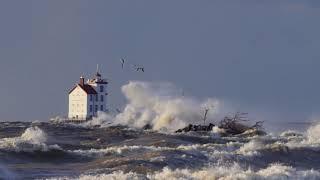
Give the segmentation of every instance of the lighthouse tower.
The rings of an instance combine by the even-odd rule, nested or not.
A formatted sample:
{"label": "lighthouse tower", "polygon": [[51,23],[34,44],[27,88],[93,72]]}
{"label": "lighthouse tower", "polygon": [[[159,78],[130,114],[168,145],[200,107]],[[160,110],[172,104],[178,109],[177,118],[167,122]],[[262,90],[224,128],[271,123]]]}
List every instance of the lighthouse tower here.
{"label": "lighthouse tower", "polygon": [[[107,87],[108,83],[107,80],[102,78],[102,76],[99,71],[99,67],[97,67],[97,70],[94,78],[87,81],[87,84],[94,88],[97,93],[96,95],[92,97],[94,99],[88,104],[93,106],[92,107],[95,117],[98,114],[95,114],[99,111],[105,112],[107,109],[107,95],[108,97]],[[89,105],[89,110],[91,109]],[[90,99],[91,101],[91,98]]]}
{"label": "lighthouse tower", "polygon": [[91,117],[96,117],[99,111],[103,112],[107,111],[107,98],[108,94],[107,89],[108,81],[102,77],[99,71],[99,67],[97,67],[97,71],[92,79],[88,79],[86,83],[83,76],[80,77],[80,81],[73,87],[69,93],[69,109],[68,118],[73,121],[80,121],[89,120],[93,118]]}

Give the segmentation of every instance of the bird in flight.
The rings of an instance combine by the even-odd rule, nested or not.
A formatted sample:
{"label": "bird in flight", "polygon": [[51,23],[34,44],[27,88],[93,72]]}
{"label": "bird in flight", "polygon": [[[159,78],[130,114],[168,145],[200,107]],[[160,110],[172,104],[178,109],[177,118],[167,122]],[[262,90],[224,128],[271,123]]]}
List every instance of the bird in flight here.
{"label": "bird in flight", "polygon": [[142,70],[140,71],[145,72],[144,67],[139,67],[135,70],[139,71]]}
{"label": "bird in flight", "polygon": [[120,60],[122,68],[123,69],[124,68],[125,60],[126,59],[122,58]]}
{"label": "bird in flight", "polygon": [[144,67],[139,66],[135,65],[134,66],[135,69],[138,73],[140,71],[145,72],[145,71]]}

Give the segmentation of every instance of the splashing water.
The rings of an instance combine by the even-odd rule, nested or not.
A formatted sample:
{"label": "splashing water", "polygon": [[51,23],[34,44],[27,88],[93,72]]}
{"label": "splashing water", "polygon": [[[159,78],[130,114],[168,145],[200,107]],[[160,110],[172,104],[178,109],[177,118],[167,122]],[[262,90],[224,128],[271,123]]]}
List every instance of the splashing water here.
{"label": "splashing water", "polygon": [[41,129],[36,126],[35,127],[31,127],[25,130],[25,131],[21,136],[21,140],[27,141],[34,144],[38,144],[45,143],[47,141],[47,137],[46,133],[44,133]]}
{"label": "splashing water", "polygon": [[[312,170],[298,170],[294,168],[287,166],[279,164],[273,164],[264,169],[258,171],[254,171],[250,169],[244,169],[238,164],[234,164],[230,167],[222,166],[217,166],[196,171],[188,169],[179,169],[173,170],[169,168],[165,168],[161,171],[145,175],[132,172],[126,173],[122,171],[116,171],[112,173],[108,174],[90,175],[82,175],[76,179],[85,180],[105,180],[109,179],[120,180],[131,180],[129,179],[142,180],[146,179],[155,180],[164,180],[168,179],[177,180],[205,180],[214,179],[229,180],[238,179],[240,180],[251,179],[312,179],[316,180],[316,179],[320,178],[320,172]],[[67,177],[62,178],[54,178],[52,179],[61,180]]]}
{"label": "splashing water", "polygon": [[313,143],[314,145],[314,143],[319,144],[320,142],[320,123],[318,124],[317,124],[314,126],[312,126],[308,129],[306,135],[307,133],[307,140],[309,143]]}
{"label": "splashing water", "polygon": [[208,119],[213,120],[217,118],[219,114],[221,114],[223,103],[216,99],[207,99],[206,101],[202,102],[192,98],[183,97],[178,95],[179,90],[173,85],[169,83],[150,83],[134,81],[122,87],[122,91],[129,102],[122,113],[116,117],[115,122],[122,124],[140,128],[147,124],[152,125],[154,130],[159,130],[164,128],[172,131],[185,126],[190,123],[201,123],[203,107],[215,107],[208,113]]}
{"label": "splashing water", "polygon": [[35,127],[31,127],[27,128],[23,134],[19,137],[7,138],[0,139],[0,150],[13,151],[19,152],[21,151],[28,152],[32,152],[38,150],[43,151],[47,151],[52,148],[57,149],[61,148],[59,146],[55,145],[48,146],[45,144],[47,140],[47,136],[46,133],[36,126]]}
{"label": "splashing water", "polygon": [[[0,180],[2,174],[11,177],[11,172],[26,179],[176,179],[190,179],[194,180],[211,179],[320,179],[320,140],[320,125],[315,125],[303,133],[292,131],[284,131],[281,135],[269,134],[263,136],[253,135],[252,131],[245,135],[224,137],[225,131],[215,126],[211,132],[203,133],[194,132],[177,134],[171,132],[190,123],[201,125],[204,107],[213,107],[208,113],[208,122],[221,119],[220,116],[226,115],[231,110],[222,101],[215,99],[198,100],[194,98],[182,97],[179,90],[170,83],[150,83],[133,81],[122,87],[122,91],[127,98],[128,102],[123,112],[115,116],[100,112],[98,117],[89,122],[79,125],[73,125],[56,122],[20,123],[0,123],[0,135],[7,138],[0,139],[0,162],[4,165],[0,167]],[[150,123],[154,131],[144,131],[140,128]],[[57,152],[51,144],[58,144],[60,148]],[[163,133],[164,128],[170,133]]]}

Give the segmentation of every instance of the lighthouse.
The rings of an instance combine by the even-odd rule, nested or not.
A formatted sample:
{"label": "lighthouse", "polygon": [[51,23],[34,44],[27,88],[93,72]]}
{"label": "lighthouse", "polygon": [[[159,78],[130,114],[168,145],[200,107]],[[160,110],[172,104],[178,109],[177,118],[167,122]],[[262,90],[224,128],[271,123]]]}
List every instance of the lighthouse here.
{"label": "lighthouse", "polygon": [[86,81],[85,77],[81,76],[78,83],[69,91],[69,106],[68,119],[74,121],[83,121],[90,120],[94,117],[96,117],[99,111],[103,112],[107,111],[107,98],[108,94],[107,90],[108,80],[104,79],[99,71],[99,67],[97,67],[97,70],[94,76]]}

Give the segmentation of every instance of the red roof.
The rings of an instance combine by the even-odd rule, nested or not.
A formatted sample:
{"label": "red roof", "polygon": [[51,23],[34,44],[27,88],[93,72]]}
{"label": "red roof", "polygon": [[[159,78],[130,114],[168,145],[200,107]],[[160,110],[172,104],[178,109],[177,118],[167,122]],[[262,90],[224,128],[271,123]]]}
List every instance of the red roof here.
{"label": "red roof", "polygon": [[73,92],[74,88],[75,90],[77,86],[81,87],[87,94],[97,94],[96,90],[91,86],[87,84],[83,85],[83,86],[79,84],[76,85],[76,86],[69,91],[69,94]]}

